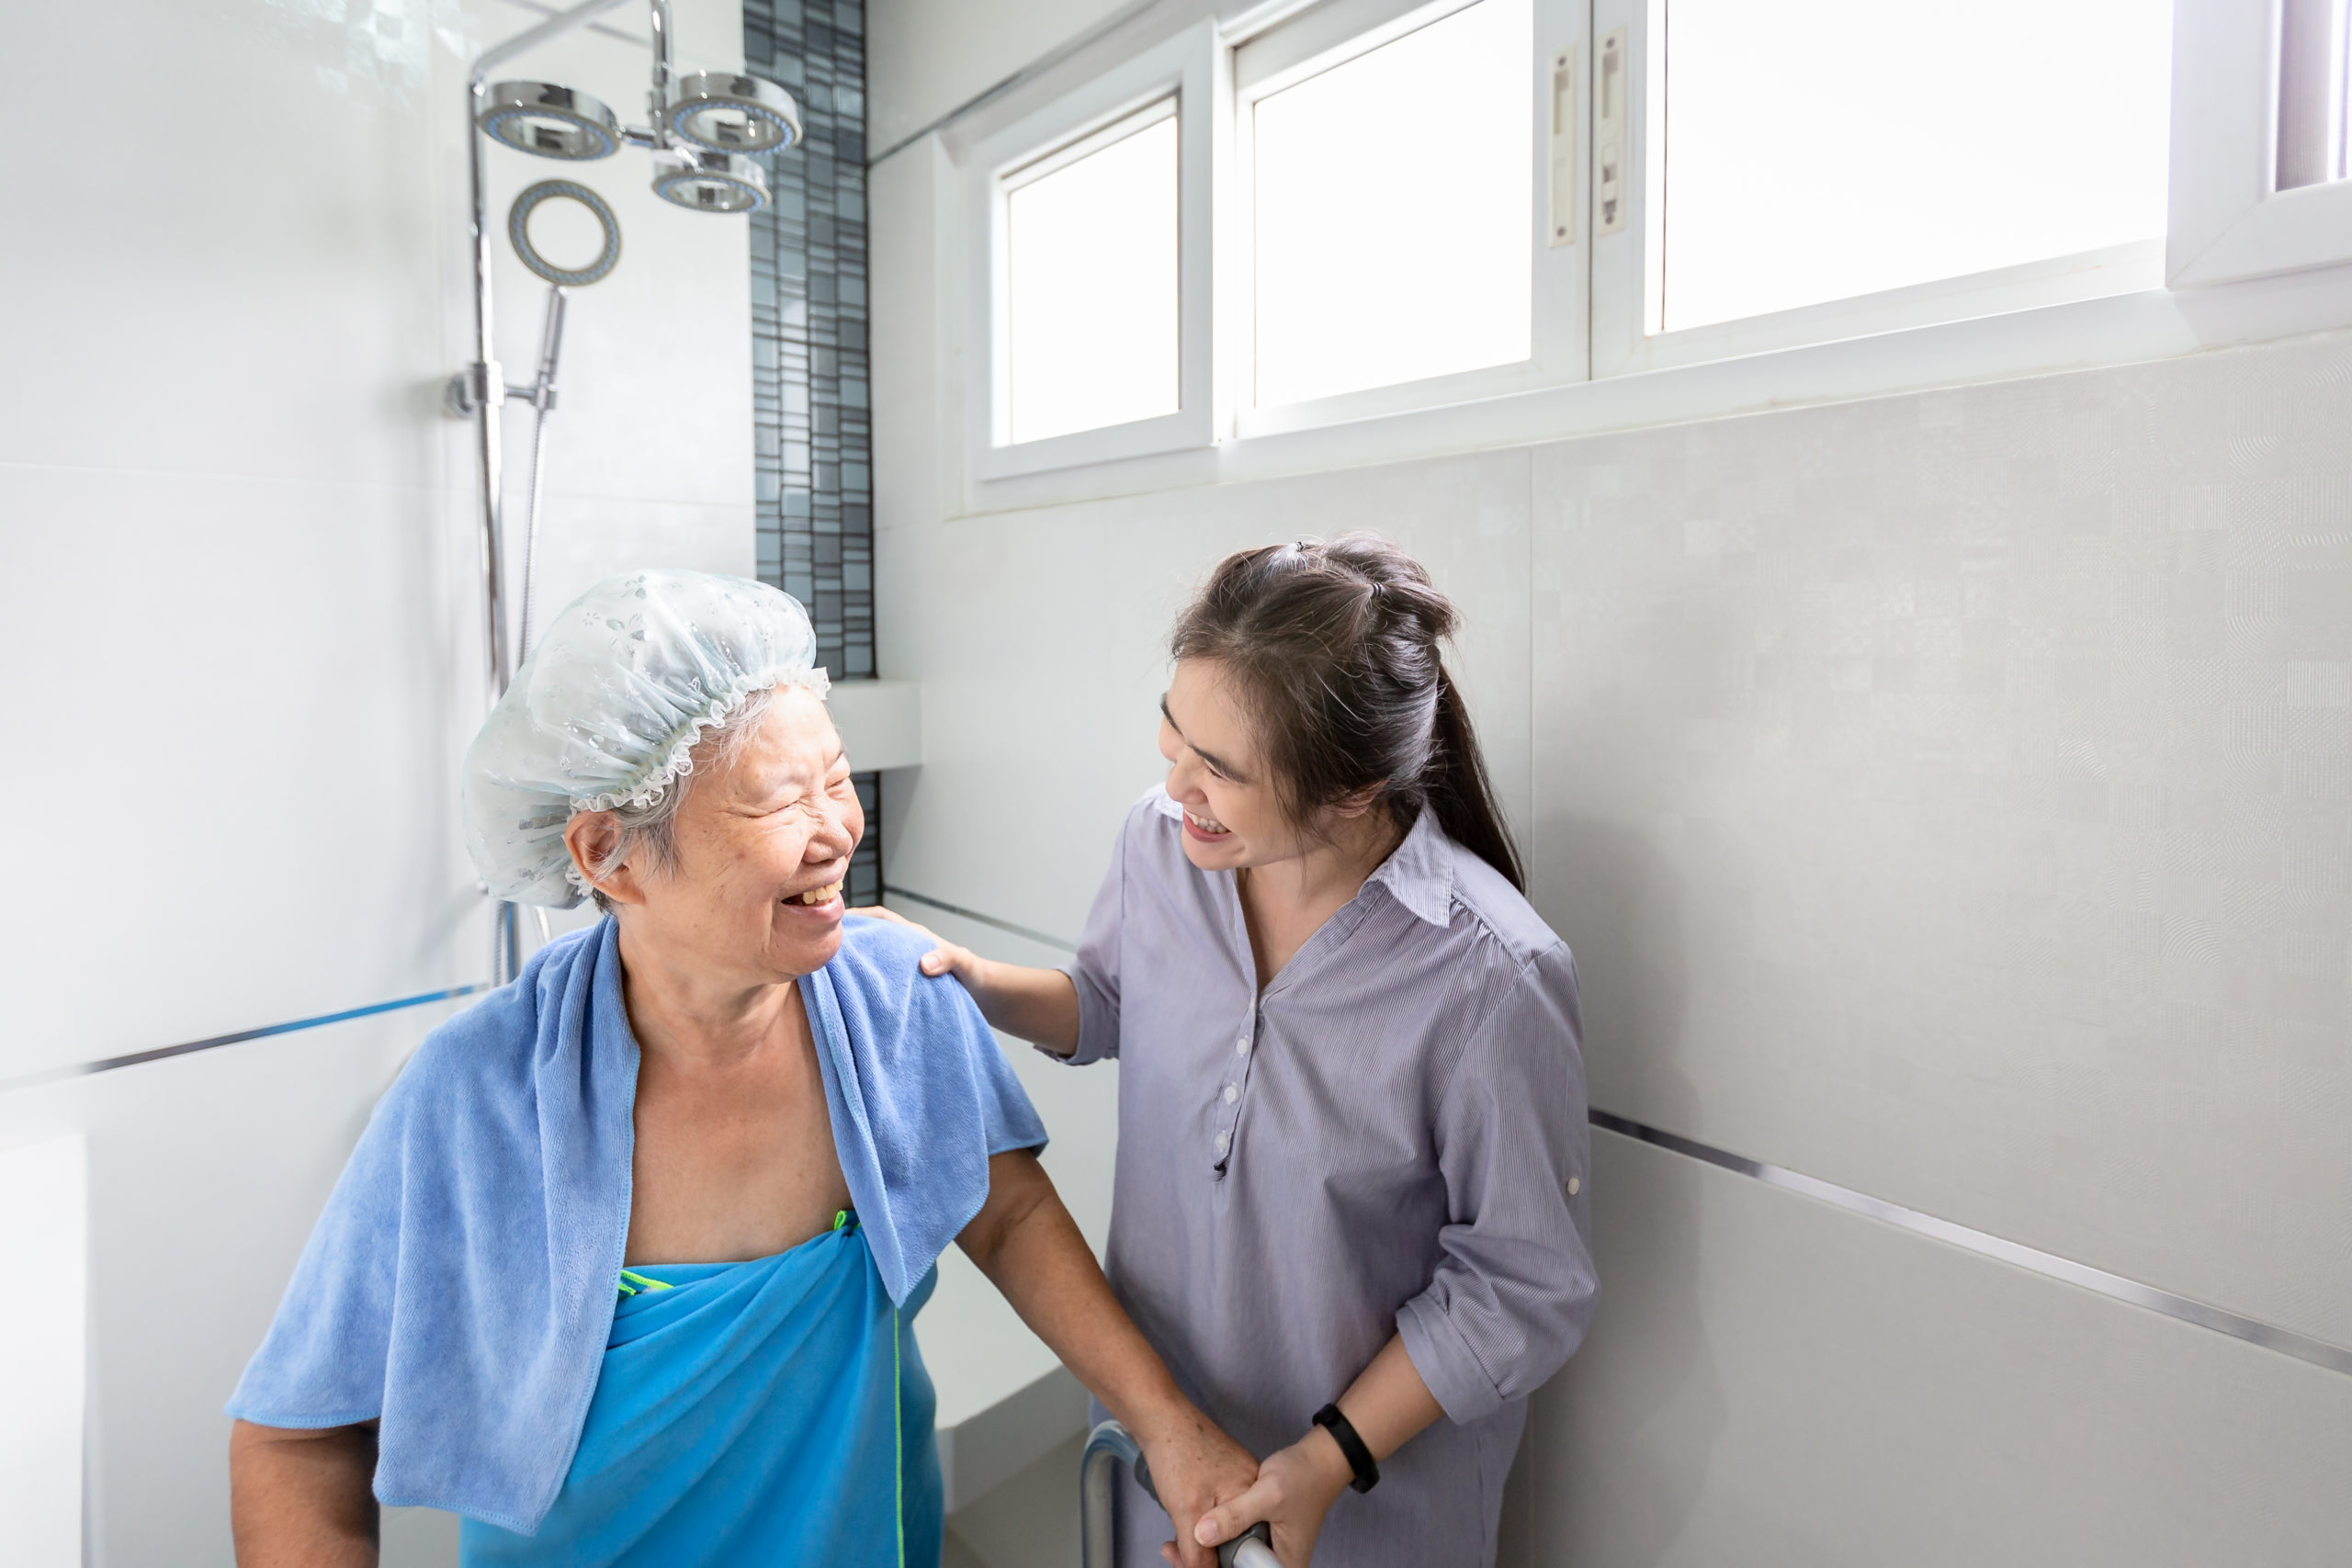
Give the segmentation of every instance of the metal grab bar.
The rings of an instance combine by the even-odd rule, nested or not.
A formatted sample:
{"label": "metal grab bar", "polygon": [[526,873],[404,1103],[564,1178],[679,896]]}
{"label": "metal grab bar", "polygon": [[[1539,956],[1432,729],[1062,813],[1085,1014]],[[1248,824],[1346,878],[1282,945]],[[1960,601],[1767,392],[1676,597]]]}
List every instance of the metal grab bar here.
{"label": "metal grab bar", "polygon": [[[1114,1568],[1116,1554],[1113,1498],[1115,1466],[1124,1461],[1146,1493],[1159,1501],[1139,1444],[1119,1421],[1105,1420],[1091,1430],[1081,1460],[1080,1495],[1083,1568]],[[1269,1528],[1261,1521],[1238,1539],[1217,1547],[1219,1568],[1282,1568],[1272,1550]]]}

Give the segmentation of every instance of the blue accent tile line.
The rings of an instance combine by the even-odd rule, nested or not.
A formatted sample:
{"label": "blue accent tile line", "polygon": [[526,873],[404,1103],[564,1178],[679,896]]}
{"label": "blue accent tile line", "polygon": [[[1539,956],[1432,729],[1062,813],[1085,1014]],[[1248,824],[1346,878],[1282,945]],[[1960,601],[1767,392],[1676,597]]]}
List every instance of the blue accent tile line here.
{"label": "blue accent tile line", "polygon": [[0,1082],[0,1093],[158,1061],[266,1037],[294,1032],[469,996],[491,989],[487,983],[474,983],[313,1017],[282,1022],[89,1062],[74,1064]]}
{"label": "blue accent tile line", "polygon": [[[757,573],[806,604],[816,628],[820,660],[836,680],[876,675],[865,96],[865,8],[863,0],[745,0],[742,15],[745,68],[784,85],[800,106],[804,138],[796,147],[769,158],[771,201],[751,218]],[[879,782],[870,775],[858,780],[869,828],[849,874],[852,902],[869,903],[879,897]]]}

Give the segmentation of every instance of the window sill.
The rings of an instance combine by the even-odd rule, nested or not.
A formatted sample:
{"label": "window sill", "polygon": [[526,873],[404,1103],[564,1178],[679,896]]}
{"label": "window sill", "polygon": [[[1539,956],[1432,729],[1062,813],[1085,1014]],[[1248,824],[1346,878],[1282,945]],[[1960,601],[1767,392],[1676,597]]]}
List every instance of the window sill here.
{"label": "window sill", "polygon": [[1648,370],[1300,430],[1258,434],[1184,450],[1001,479],[967,480],[962,515],[976,515],[1191,487],[1326,471],[2132,363],[2352,326],[2352,265],[2180,291],[2154,288],[1690,365]]}

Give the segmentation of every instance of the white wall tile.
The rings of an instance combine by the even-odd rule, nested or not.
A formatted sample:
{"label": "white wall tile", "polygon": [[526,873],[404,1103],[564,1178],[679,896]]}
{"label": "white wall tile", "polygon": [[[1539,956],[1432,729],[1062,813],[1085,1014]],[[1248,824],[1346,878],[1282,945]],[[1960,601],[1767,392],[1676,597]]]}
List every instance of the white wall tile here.
{"label": "white wall tile", "polygon": [[[100,7],[40,6],[16,14],[1,76],[22,125],[40,128],[48,154],[10,160],[0,177],[12,237],[0,258],[0,334],[23,373],[0,390],[0,460],[75,468],[263,475],[337,482],[429,482],[439,445],[413,411],[415,389],[443,373],[441,227],[431,130],[435,45],[422,6],[260,4],[196,6],[141,0]],[[65,62],[103,59],[102,82]]]}
{"label": "white wall tile", "polygon": [[25,1568],[80,1568],[84,1561],[83,1498],[87,1337],[88,1220],[86,1150],[78,1133],[11,1147],[0,1139],[0,1257],[6,1257],[17,1285],[0,1297],[0,1386],[8,1390],[6,1419],[0,1419],[0,1517],[6,1520],[9,1558]]}
{"label": "white wall tile", "polygon": [[975,6],[965,0],[867,0],[869,143],[873,151],[883,151],[1122,9],[1126,0],[1024,0],[1019,5]]}
{"label": "white wall tile", "polygon": [[[17,17],[0,83],[58,150],[0,168],[0,333],[24,371],[0,391],[0,662],[12,675],[0,806],[16,824],[23,891],[0,926],[0,966],[16,1003],[0,1042],[0,1079],[484,978],[486,913],[460,845],[457,767],[484,704],[470,430],[439,412],[441,382],[472,354],[464,206],[464,62],[538,17],[518,5],[133,0]],[[365,1111],[431,1017],[410,1013],[0,1096],[0,1144],[78,1132],[89,1139],[92,1175],[93,1562],[228,1562],[222,1399],[253,1347]],[[550,610],[608,571],[657,563],[748,572],[753,561],[747,229],[656,203],[640,152],[583,169],[491,152],[492,221],[528,179],[572,174],[608,195],[625,225],[620,269],[574,299],[550,454],[543,603]],[[575,82],[639,119],[649,66],[641,51],[584,37],[515,62],[514,73]],[[499,352],[518,381],[535,359],[540,297],[499,233]],[[681,64],[740,64],[740,8],[729,0],[681,0]],[[447,1561],[446,1521],[404,1518],[388,1529],[388,1560]],[[516,536],[529,422],[511,409],[504,423]],[[72,62],[103,60],[99,89]]]}
{"label": "white wall tile", "polygon": [[[936,232],[932,214],[937,180],[954,177],[934,138],[872,167],[869,175],[870,254],[871,334],[876,514],[878,526],[921,524],[943,516],[944,470],[949,458],[939,414],[940,306],[936,250],[949,242]],[[876,617],[882,673],[893,675],[894,616]]]}
{"label": "white wall tile", "polygon": [[334,1025],[0,1096],[0,1149],[73,1134],[88,1145],[91,1372],[90,1562],[98,1565],[229,1564],[225,1402],[268,1325],[297,1257],[378,1096],[427,1031],[453,1010],[447,1003]]}
{"label": "white wall tile", "polygon": [[14,665],[10,711],[25,760],[0,780],[0,802],[21,825],[18,862],[37,896],[13,900],[0,931],[18,999],[0,1048],[0,1078],[325,1012],[482,978],[487,960],[473,874],[458,846],[456,767],[481,697],[469,558],[453,547],[441,498],[427,491],[0,466],[0,512],[12,519],[12,569],[0,581],[0,639]]}
{"label": "white wall tile", "polygon": [[2129,368],[1562,444],[1534,457],[1538,902],[1580,957],[1593,1100],[1614,1111],[2253,1315],[2352,1344],[2352,1061],[2340,1047],[2352,1008],[2352,711],[2335,694],[2352,641],[2352,451],[2339,439],[2352,344],[2327,338]]}
{"label": "white wall tile", "polygon": [[1166,639],[1176,613],[1222,557],[1238,548],[1360,528],[1378,532],[1417,555],[1465,612],[1456,664],[1508,811],[1528,821],[1527,453],[1508,452],[919,525],[882,519],[876,547],[887,672],[924,682],[924,766],[888,782],[886,849],[890,883],[1053,934],[1076,939],[1125,808],[1166,771],[1157,750],[1157,703],[1167,675]]}
{"label": "white wall tile", "polygon": [[1504,1568],[1720,1568],[1724,1564],[1805,1564],[1809,1568],[1973,1568],[1990,1563],[2077,1568],[2327,1563],[2352,1560],[2352,1379],[1916,1236],[1615,1135],[1595,1133],[1593,1197],[1602,1304],[1588,1344],[1537,1400],[1506,1513]]}

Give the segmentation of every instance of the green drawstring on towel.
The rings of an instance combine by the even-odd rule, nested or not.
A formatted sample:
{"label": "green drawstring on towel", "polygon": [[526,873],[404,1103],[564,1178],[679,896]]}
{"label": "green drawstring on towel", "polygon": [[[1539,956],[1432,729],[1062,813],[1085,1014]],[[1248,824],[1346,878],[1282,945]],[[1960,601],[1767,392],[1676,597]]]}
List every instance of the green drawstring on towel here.
{"label": "green drawstring on towel", "polygon": [[634,1296],[643,1291],[661,1291],[674,1288],[670,1284],[626,1269],[621,1271],[618,1292],[625,1296]]}
{"label": "green drawstring on towel", "polygon": [[[624,1268],[621,1271],[618,1286],[619,1293],[624,1296],[635,1296],[642,1292],[669,1290],[674,1288],[671,1284]],[[854,1210],[837,1211],[830,1229],[834,1232],[855,1227],[856,1217]]]}
{"label": "green drawstring on towel", "polygon": [[903,1320],[896,1305],[892,1303],[894,1392],[894,1432],[897,1469],[896,1479],[898,1568],[906,1568],[905,1529],[903,1363],[900,1346]]}

